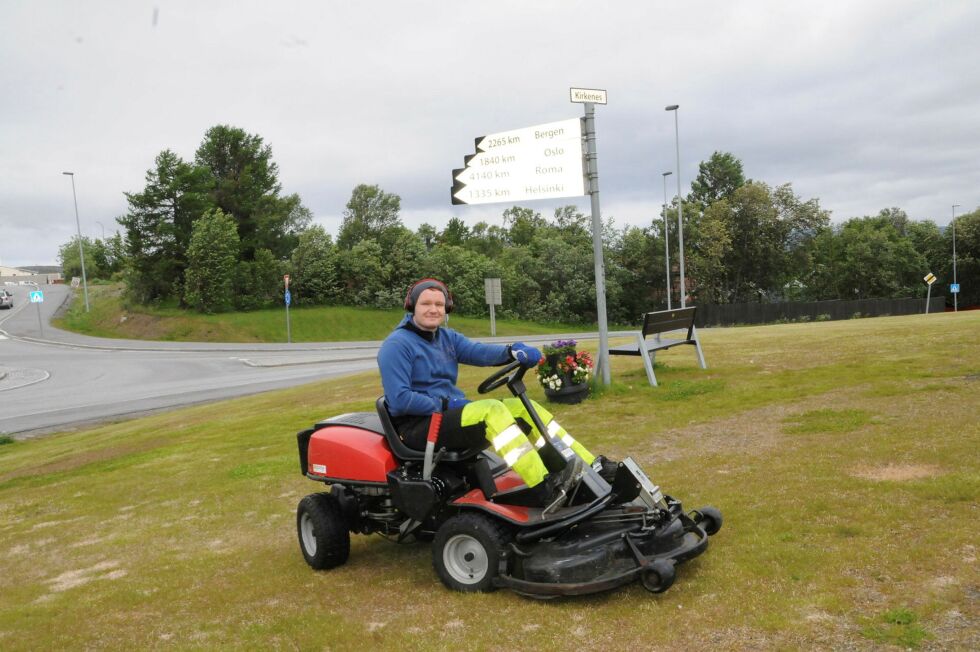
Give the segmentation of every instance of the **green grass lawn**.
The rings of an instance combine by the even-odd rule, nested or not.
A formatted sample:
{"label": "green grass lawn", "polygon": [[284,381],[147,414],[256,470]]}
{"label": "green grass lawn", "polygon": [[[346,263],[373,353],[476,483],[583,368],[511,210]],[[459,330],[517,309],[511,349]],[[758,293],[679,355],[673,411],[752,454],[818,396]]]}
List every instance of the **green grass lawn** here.
{"label": "green grass lawn", "polygon": [[[90,312],[86,313],[82,301],[74,301],[65,315],[52,323],[59,328],[98,337],[175,341],[251,342],[287,342],[285,308],[205,315],[172,307],[127,307],[123,301],[121,284],[90,286]],[[402,309],[386,310],[340,306],[317,306],[290,309],[290,327],[292,342],[364,341],[384,339],[405,313]],[[500,336],[595,330],[594,326],[559,324],[542,324],[524,321],[496,319],[496,334]],[[490,319],[452,315],[449,322],[453,328],[472,338],[490,336]]]}
{"label": "green grass lawn", "polygon": [[[676,585],[657,596],[636,585],[596,596],[537,603],[506,591],[468,596],[447,591],[434,575],[428,544],[396,545],[377,536],[354,536],[349,563],[329,572],[313,572],[303,561],[295,538],[295,506],[304,495],[323,488],[299,475],[294,432],[327,415],[371,408],[380,387],[375,373],[0,446],[0,650],[110,648],[611,650],[979,649],[980,643],[977,505],[980,492],[980,312],[701,331],[709,370],[699,370],[691,350],[672,350],[658,357],[660,388],[648,387],[639,359],[613,358],[614,385],[581,405],[555,407],[557,419],[595,452],[635,457],[655,481],[690,508],[712,503],[723,511],[726,523],[705,554],[679,568]],[[484,375],[471,369],[460,380],[471,391]]]}

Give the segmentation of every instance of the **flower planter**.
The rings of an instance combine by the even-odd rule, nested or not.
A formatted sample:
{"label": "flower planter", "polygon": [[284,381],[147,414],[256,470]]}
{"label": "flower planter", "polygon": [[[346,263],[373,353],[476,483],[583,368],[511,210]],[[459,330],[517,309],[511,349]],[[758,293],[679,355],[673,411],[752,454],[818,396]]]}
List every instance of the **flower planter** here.
{"label": "flower planter", "polygon": [[544,356],[538,364],[537,374],[547,399],[554,402],[566,404],[576,404],[588,397],[590,389],[589,381],[593,368],[593,363],[589,352],[575,350],[576,342],[573,340],[560,340],[544,347]]}
{"label": "flower planter", "polygon": [[561,388],[555,390],[545,387],[544,390],[545,395],[549,401],[564,404],[576,404],[582,402],[589,394],[589,386],[587,383],[577,384],[571,384],[567,376]]}

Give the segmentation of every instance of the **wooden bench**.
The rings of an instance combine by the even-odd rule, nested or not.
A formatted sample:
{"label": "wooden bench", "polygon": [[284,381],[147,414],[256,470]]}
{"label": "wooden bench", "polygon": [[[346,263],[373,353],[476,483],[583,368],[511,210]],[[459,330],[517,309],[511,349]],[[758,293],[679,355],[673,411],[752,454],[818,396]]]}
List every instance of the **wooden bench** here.
{"label": "wooden bench", "polygon": [[[696,307],[692,307],[645,313],[641,331],[635,334],[637,344],[610,348],[609,355],[625,355],[642,357],[649,382],[654,386],[658,385],[653,369],[656,352],[682,345],[691,345],[695,347],[700,367],[705,370],[707,367],[694,324]],[[680,330],[686,331],[684,339],[663,337],[663,334]],[[653,336],[652,340],[647,338]]]}

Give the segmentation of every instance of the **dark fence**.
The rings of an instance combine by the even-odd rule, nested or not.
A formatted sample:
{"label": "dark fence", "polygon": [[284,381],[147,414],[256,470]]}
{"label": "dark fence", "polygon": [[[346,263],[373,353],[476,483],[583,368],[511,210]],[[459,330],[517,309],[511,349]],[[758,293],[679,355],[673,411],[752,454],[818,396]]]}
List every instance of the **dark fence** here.
{"label": "dark fence", "polygon": [[[902,298],[896,299],[834,300],[812,302],[750,303],[716,305],[698,304],[695,322],[697,327],[782,322],[836,320],[860,317],[873,317],[925,313],[926,300],[917,298]],[[945,309],[945,297],[931,297],[929,313],[942,313]]]}

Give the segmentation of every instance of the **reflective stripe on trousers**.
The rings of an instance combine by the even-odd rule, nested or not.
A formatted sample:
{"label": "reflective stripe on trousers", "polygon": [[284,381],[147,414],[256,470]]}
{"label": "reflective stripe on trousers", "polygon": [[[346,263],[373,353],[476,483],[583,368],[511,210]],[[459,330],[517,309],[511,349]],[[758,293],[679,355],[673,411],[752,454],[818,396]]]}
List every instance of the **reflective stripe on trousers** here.
{"label": "reflective stripe on trousers", "polygon": [[514,417],[503,402],[493,399],[486,399],[469,403],[463,407],[461,415],[461,426],[465,427],[485,423],[485,437],[491,442],[496,453],[502,457],[509,467],[515,471],[530,488],[539,484],[548,473],[539,455],[515,421]]}
{"label": "reflective stripe on trousers", "polygon": [[[595,458],[583,445],[572,438],[567,431],[556,422],[550,412],[536,402],[532,401],[534,408],[547,428],[550,435],[558,437],[565,445],[570,447],[574,452],[588,464],[592,464]],[[502,402],[514,418],[521,418],[531,425],[533,441],[536,448],[541,448],[546,440],[534,425],[524,406],[518,398],[506,398]]]}

